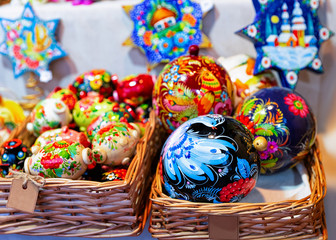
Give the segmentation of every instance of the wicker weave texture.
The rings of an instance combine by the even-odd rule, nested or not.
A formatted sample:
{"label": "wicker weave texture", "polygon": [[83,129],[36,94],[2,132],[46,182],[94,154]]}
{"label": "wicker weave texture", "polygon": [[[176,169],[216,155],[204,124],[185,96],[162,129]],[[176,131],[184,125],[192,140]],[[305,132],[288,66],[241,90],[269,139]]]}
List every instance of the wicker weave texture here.
{"label": "wicker weave texture", "polygon": [[6,4],[10,3],[10,0],[0,0],[0,6]]}
{"label": "wicker weave texture", "polygon": [[311,195],[300,200],[295,200],[270,203],[225,203],[221,204],[199,203],[195,203],[183,200],[173,199],[162,192],[162,184],[158,169],[152,187],[151,197],[152,207],[150,225],[149,230],[154,238],[165,239],[209,239],[208,220],[209,214],[229,216],[235,215],[239,215],[239,239],[307,239],[311,238],[318,239],[327,239],[327,232],[325,222],[323,199],[326,193],[326,187],[325,176],[321,162],[319,150],[316,143],[309,157],[304,161],[309,174],[310,185],[311,189]]}
{"label": "wicker weave texture", "polygon": [[[90,237],[94,238],[130,236],[137,235],[142,232],[149,211],[148,207],[149,203],[148,196],[149,196],[152,179],[148,174],[152,172],[153,161],[156,157],[162,143],[159,136],[160,129],[157,124],[154,112],[152,112],[146,130],[145,135],[140,141],[137,146],[137,152],[128,169],[125,181],[105,182],[98,182],[82,180],[52,179],[46,179],[46,183],[40,191],[36,208],[34,214],[24,213],[10,208],[6,208],[7,201],[12,180],[10,179],[0,179],[0,234],[9,234],[18,233],[28,235],[49,235],[67,237]],[[26,144],[30,146],[33,141],[32,136],[27,133],[24,127],[20,126],[11,137],[19,137]]]}

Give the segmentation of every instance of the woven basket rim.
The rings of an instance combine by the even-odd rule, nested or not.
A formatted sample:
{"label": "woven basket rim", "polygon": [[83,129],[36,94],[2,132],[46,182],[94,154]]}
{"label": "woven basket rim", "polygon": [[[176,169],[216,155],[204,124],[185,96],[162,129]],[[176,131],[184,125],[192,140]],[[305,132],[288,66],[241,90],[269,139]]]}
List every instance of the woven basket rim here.
{"label": "woven basket rim", "polygon": [[[290,205],[289,207],[294,204],[315,204],[323,200],[326,194],[327,189],[325,175],[324,170],[321,159],[318,144],[318,138],[312,148],[311,155],[314,155],[315,162],[316,164],[315,168],[319,174],[315,177],[318,181],[319,184],[314,184],[312,176],[311,175],[309,180],[311,189],[311,194],[303,198],[296,200],[284,200],[277,202],[253,203],[243,203],[239,202],[235,203],[215,203],[195,202],[191,202],[186,200],[178,199],[174,199],[162,192],[162,182],[159,171],[159,164],[157,167],[155,178],[152,184],[150,199],[152,202],[163,206],[169,208],[173,208],[175,209],[188,207],[189,208],[195,208],[201,210],[209,208],[214,209],[214,208],[229,207],[248,206],[252,207],[253,206],[257,207],[266,206],[271,207],[275,205]],[[313,191],[316,189],[317,191]]]}
{"label": "woven basket rim", "polygon": [[[157,166],[155,178],[152,184],[150,198],[152,212],[149,230],[153,237],[160,239],[209,239],[210,235],[207,216],[211,215],[238,216],[244,219],[239,224],[243,224],[238,230],[238,234],[241,239],[261,239],[265,240],[276,239],[306,239],[310,238],[327,239],[328,235],[327,231],[323,200],[326,194],[326,182],[317,139],[304,163],[308,173],[311,194],[303,198],[296,200],[284,200],[277,202],[253,203],[213,203],[191,202],[184,200],[171,198],[162,192],[162,182],[159,170],[159,166]],[[302,223],[300,219],[297,225],[293,224],[292,219],[293,216],[298,216],[303,217]],[[281,228],[285,223],[290,225]],[[251,226],[253,230],[246,230],[250,228]],[[309,227],[304,231],[305,226]],[[273,224],[273,219],[277,219]],[[190,225],[194,223],[197,225]]]}
{"label": "woven basket rim", "polygon": [[[155,129],[155,123],[156,119],[154,111],[151,111],[148,123],[145,129],[145,134],[139,141],[137,145],[137,150],[128,168],[126,173],[125,180],[121,181],[110,181],[104,182],[85,180],[76,180],[61,178],[45,178],[44,188],[51,187],[56,187],[67,186],[70,188],[82,187],[101,188],[114,188],[118,187],[122,188],[125,187],[129,187],[134,181],[136,177],[136,173],[140,171],[139,167],[142,163],[144,153],[140,152],[141,145],[145,144],[152,135]],[[12,182],[13,178],[0,178],[0,185],[4,184],[8,184]],[[30,116],[28,116],[24,122],[18,127],[19,131],[22,131],[30,120]],[[16,138],[15,136],[16,132],[12,132],[9,139]],[[0,148],[4,148],[1,145]],[[138,155],[141,154],[141,156]]]}
{"label": "woven basket rim", "polygon": [[[26,213],[6,207],[6,203],[13,178],[0,178],[0,187],[3,191],[1,195],[2,199],[0,208],[2,215],[7,214],[9,216],[0,216],[0,234],[10,234],[15,233],[27,235],[41,236],[50,235],[62,237],[90,237],[94,238],[132,236],[139,235],[142,231],[145,225],[150,212],[150,202],[148,197],[150,192],[151,182],[152,177],[147,174],[155,171],[150,167],[153,165],[152,161],[157,158],[152,157],[157,151],[161,142],[157,140],[158,132],[160,129],[154,111],[152,111],[145,129],[145,134],[139,141],[136,148],[136,153],[129,166],[124,181],[110,181],[104,182],[84,180],[74,180],[62,178],[45,178],[45,183],[40,192],[41,198],[34,213]],[[31,146],[34,139],[31,133],[27,132],[25,125],[30,120],[28,116],[23,123],[13,130],[10,139],[19,138],[27,146]],[[71,210],[75,202],[82,204],[71,213]],[[3,146],[0,146],[0,152],[3,151]],[[50,202],[52,199],[56,199],[56,202]],[[93,197],[92,201],[86,197]],[[72,204],[63,204],[68,201]]]}

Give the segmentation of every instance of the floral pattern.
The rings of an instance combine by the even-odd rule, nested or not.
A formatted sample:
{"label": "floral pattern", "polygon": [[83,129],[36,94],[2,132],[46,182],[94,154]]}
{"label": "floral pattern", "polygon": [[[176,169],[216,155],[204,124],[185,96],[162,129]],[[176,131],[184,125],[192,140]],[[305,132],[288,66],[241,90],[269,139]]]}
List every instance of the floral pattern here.
{"label": "floral pattern", "polygon": [[92,141],[95,135],[96,135],[100,128],[102,128],[113,122],[119,122],[117,121],[126,122],[133,122],[134,120],[133,116],[132,115],[128,110],[128,105],[121,103],[112,110],[114,111],[109,111],[102,114],[91,122],[91,123],[87,128],[86,132],[88,137],[90,141]]}
{"label": "floral pattern", "polygon": [[210,42],[206,36],[201,32],[203,15],[201,5],[190,0],[186,0],[182,1],[178,0],[163,1],[159,0],[154,0],[150,1],[144,1],[134,6],[128,6],[124,8],[134,23],[134,28],[130,39],[126,40],[124,44],[127,45],[134,45],[140,48],[145,53],[148,60],[152,66],[161,62],[168,62],[178,57],[187,53],[188,49],[191,45],[201,45],[204,47],[210,47]]}
{"label": "floral pattern", "polygon": [[115,170],[108,171],[103,173],[102,176],[102,181],[121,181],[125,180],[126,175],[127,171],[127,169],[113,169]]}
{"label": "floral pattern", "polygon": [[261,136],[265,137],[268,142],[266,151],[259,152],[261,163],[261,173],[271,173],[284,170],[296,164],[296,162],[307,154],[308,150],[315,140],[315,132],[316,130],[314,118],[302,97],[288,89],[275,87],[260,90],[246,99],[242,105],[238,106],[235,113],[235,118],[243,123],[256,137]]}
{"label": "floral pattern", "polygon": [[61,100],[68,106],[69,110],[73,110],[74,107],[77,101],[77,97],[73,92],[68,89],[61,89],[51,94],[49,98],[53,98]]}
{"label": "floral pattern", "polygon": [[55,178],[68,176],[70,177],[74,175],[79,171],[83,170],[83,164],[79,161],[75,161],[76,158],[80,153],[81,148],[79,143],[74,143],[70,144],[66,141],[61,140],[56,142],[50,143],[43,147],[35,157],[36,161],[34,163],[30,168],[30,171],[34,173],[34,172],[43,177]]}
{"label": "floral pattern", "polygon": [[[35,136],[38,136],[44,132],[53,129],[55,129],[68,124],[71,120],[71,115],[69,110],[67,106],[59,99],[48,98],[41,101],[37,104],[33,110],[30,115],[31,117],[32,129]],[[60,109],[64,109],[65,113],[60,114],[58,115],[56,111]]]}
{"label": "floral pattern", "polygon": [[99,96],[92,97],[88,96],[89,97],[84,98],[77,102],[74,108],[73,113],[74,120],[77,125],[80,129],[82,131],[86,131],[87,128],[92,121],[96,118],[103,114],[112,110],[113,108],[118,106],[118,103],[114,102],[111,101],[107,99],[103,99]]}
{"label": "floral pattern", "polygon": [[111,97],[112,93],[115,88],[112,78],[116,78],[116,75],[113,75],[109,72],[103,69],[95,69],[90,71],[89,71],[82,74],[76,78],[76,79],[71,86],[70,84],[70,89],[76,94],[78,98],[81,98],[86,97],[89,92],[96,92],[102,95],[107,98]]}
{"label": "floral pattern", "polygon": [[296,115],[298,115],[303,118],[306,117],[309,112],[308,106],[306,104],[304,100],[300,97],[292,93],[290,93],[284,98],[285,102],[285,104],[289,105],[289,110]]}
{"label": "floral pattern", "polygon": [[188,120],[198,116],[212,113],[217,114],[229,115],[232,111],[232,105],[231,101],[232,95],[232,86],[228,75],[224,69],[217,64],[213,58],[202,56],[187,56],[176,59],[165,67],[159,76],[154,88],[153,97],[153,107],[168,133],[174,131],[179,125]]}
{"label": "floral pattern", "polygon": [[40,19],[36,16],[30,3],[28,1],[24,8],[21,18],[14,20],[0,18],[0,24],[4,32],[4,40],[0,44],[0,53],[9,57],[13,64],[13,71],[16,78],[18,77],[27,71],[33,72],[40,76],[41,81],[48,81],[52,79],[52,75],[48,68],[50,62],[59,58],[66,56],[65,52],[55,40],[55,32],[58,26],[59,19],[56,19],[44,21]]}
{"label": "floral pattern", "polygon": [[[169,138],[165,144],[161,154],[162,176],[165,183],[165,189],[171,197],[194,201],[219,202],[233,202],[238,201],[245,196],[254,186],[259,173],[259,162],[258,155],[252,148],[252,135],[238,122],[230,118],[226,118],[220,115],[208,115],[198,117],[190,120],[180,126]],[[237,188],[237,194],[231,194],[225,188],[241,180],[247,183]]]}

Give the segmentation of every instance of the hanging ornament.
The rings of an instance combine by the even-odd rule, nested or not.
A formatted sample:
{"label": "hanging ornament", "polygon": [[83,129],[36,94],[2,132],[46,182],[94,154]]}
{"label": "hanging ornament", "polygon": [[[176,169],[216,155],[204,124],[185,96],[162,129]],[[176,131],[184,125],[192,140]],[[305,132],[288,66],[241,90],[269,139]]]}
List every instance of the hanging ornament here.
{"label": "hanging ornament", "polygon": [[247,37],[253,41],[257,52],[256,64],[254,70],[254,74],[258,74],[266,69],[273,68],[280,70],[281,74],[282,86],[294,89],[297,83],[298,78],[298,74],[301,69],[308,68],[318,72],[322,72],[322,62],[319,56],[319,51],[321,43],[329,39],[333,34],[330,30],[320,24],[317,12],[320,2],[319,0],[252,0],[256,11],[255,21],[251,24],[236,33]]}
{"label": "hanging ornament", "polygon": [[5,32],[5,39],[0,45],[0,53],[7,56],[11,59],[13,66],[13,70],[15,79],[27,71],[35,72],[40,78],[40,82],[46,82],[52,80],[52,73],[48,69],[49,63],[54,60],[65,56],[66,54],[56,41],[55,38],[55,32],[59,22],[58,19],[43,21],[36,16],[30,3],[27,3],[24,8],[21,18],[14,20],[0,18],[1,25]]}
{"label": "hanging ornament", "polygon": [[145,54],[151,67],[161,62],[168,62],[187,53],[188,49],[191,45],[197,45],[204,49],[212,46],[207,36],[201,32],[202,24],[202,18],[214,5],[208,1],[203,1],[199,4],[189,0],[171,0],[167,1],[157,0],[145,0],[139,4],[123,7],[126,12],[134,23],[134,28],[132,34],[122,45],[128,46],[139,47]]}

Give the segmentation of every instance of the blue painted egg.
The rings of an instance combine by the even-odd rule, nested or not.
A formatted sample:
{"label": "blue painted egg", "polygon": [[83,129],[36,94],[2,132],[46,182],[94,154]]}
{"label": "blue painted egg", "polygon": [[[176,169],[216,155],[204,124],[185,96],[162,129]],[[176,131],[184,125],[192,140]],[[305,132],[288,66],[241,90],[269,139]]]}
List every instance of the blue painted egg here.
{"label": "blue painted egg", "polygon": [[199,116],[184,123],[175,130],[166,141],[161,153],[161,175],[163,179],[165,190],[170,197],[175,198],[198,202],[211,202],[215,203],[226,202],[237,202],[247,195],[255,185],[259,174],[260,164],[259,155],[253,145],[253,135],[238,121],[232,118],[216,114]]}
{"label": "blue painted egg", "polygon": [[249,97],[236,109],[235,118],[243,123],[256,137],[261,136],[265,137],[268,143],[265,151],[259,152],[261,160],[261,173],[268,174],[284,170],[294,166],[309,153],[311,147],[315,141],[316,129],[316,124],[315,119],[307,103],[302,96],[290,89],[277,87],[260,90]]}

